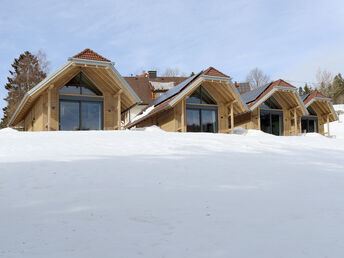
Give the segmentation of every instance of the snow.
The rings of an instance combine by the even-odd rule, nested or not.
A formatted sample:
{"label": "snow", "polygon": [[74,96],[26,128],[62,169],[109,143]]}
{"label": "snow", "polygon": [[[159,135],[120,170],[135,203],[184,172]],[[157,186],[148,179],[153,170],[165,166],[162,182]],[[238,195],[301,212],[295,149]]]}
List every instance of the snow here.
{"label": "snow", "polygon": [[161,90],[166,90],[166,91],[174,87],[174,82],[158,82],[150,81],[150,83],[152,86],[154,90],[154,91]]}
{"label": "snow", "polygon": [[242,134],[168,133],[153,127],[140,131],[38,132],[14,132],[10,130],[0,131],[0,257],[13,258],[62,258],[163,257],[167,258],[260,257],[341,257],[344,252],[344,207],[343,202],[344,186],[344,139],[322,137],[304,137],[300,136],[282,137],[271,136],[258,131],[245,131],[241,130]]}
{"label": "snow", "polygon": [[151,106],[149,107],[145,110],[141,113],[143,114],[137,115],[137,116],[133,118],[131,122],[133,122],[140,119],[150,113],[154,108],[154,106]]}
{"label": "snow", "polygon": [[[330,123],[330,135],[337,138],[344,139],[344,104],[337,104],[339,105],[334,105],[334,109],[337,111],[339,120]],[[327,127],[325,124],[325,132],[327,132]]]}

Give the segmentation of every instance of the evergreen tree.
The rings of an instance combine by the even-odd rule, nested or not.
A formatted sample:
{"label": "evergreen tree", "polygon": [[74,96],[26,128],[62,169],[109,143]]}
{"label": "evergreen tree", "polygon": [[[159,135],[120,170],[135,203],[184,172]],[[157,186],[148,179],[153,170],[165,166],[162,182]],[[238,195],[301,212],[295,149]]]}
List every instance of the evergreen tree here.
{"label": "evergreen tree", "polygon": [[300,86],[298,90],[299,94],[299,96],[301,96],[305,95],[303,88]]}
{"label": "evergreen tree", "polygon": [[17,58],[15,58],[13,64],[11,65],[13,69],[9,71],[10,75],[7,79],[7,83],[5,84],[5,88],[8,92],[7,97],[3,99],[7,102],[7,106],[3,110],[4,116],[2,119],[2,124],[6,125],[11,116],[12,116],[25,93],[31,89],[46,77],[46,61],[39,60],[36,55],[33,54],[28,51],[26,51]]}
{"label": "evergreen tree", "polygon": [[307,83],[306,83],[304,87],[304,95],[307,94],[311,93],[313,90],[309,87]]}
{"label": "evergreen tree", "polygon": [[337,97],[344,94],[344,79],[341,74],[340,72],[339,74],[334,77],[332,85],[332,96],[331,96],[334,103],[337,104]]}

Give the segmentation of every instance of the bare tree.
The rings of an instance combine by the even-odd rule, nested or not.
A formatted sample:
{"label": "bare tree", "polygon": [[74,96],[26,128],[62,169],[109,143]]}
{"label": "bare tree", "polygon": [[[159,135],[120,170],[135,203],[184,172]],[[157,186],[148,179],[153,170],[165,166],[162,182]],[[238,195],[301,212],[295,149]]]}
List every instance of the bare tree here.
{"label": "bare tree", "polygon": [[332,84],[333,80],[333,76],[332,73],[324,69],[325,70],[318,68],[316,75],[317,84],[316,86],[319,91],[328,96],[332,97],[334,94]]}
{"label": "bare tree", "polygon": [[161,75],[164,77],[185,77],[186,75],[185,73],[179,72],[181,71],[177,68],[166,68],[165,72]]}
{"label": "bare tree", "polygon": [[266,84],[270,82],[270,77],[267,75],[263,73],[263,71],[258,68],[253,68],[246,77],[246,81],[249,82],[251,89],[254,89]]}
{"label": "bare tree", "polygon": [[43,72],[47,74],[49,73],[49,69],[50,63],[47,59],[47,56],[45,52],[41,49],[34,55],[37,57],[40,68]]}

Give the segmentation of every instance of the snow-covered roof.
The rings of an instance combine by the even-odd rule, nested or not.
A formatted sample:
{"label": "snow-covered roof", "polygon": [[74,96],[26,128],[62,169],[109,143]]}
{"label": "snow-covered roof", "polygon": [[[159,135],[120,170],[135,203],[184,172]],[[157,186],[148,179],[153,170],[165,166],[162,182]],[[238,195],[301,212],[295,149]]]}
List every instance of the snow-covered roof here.
{"label": "snow-covered roof", "polygon": [[153,87],[153,91],[166,91],[174,87],[174,82],[161,82],[149,81],[152,87]]}

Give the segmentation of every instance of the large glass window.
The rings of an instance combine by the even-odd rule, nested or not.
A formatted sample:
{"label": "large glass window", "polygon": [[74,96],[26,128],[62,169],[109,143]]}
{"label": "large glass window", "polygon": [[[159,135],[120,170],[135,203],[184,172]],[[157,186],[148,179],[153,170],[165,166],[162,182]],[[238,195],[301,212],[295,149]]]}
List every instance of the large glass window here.
{"label": "large glass window", "polygon": [[79,102],[71,101],[60,101],[60,130],[67,130],[65,131],[74,130],[79,130],[80,128],[80,124],[79,126],[80,121],[79,117],[80,109]]}
{"label": "large glass window", "polygon": [[59,126],[60,130],[70,131],[71,130],[102,130],[102,102],[85,101],[63,100],[60,99],[60,121]]}
{"label": "large glass window", "polygon": [[260,118],[261,130],[267,133],[268,133],[276,135],[283,135],[283,113],[282,111],[268,110],[261,110],[260,113]]}
{"label": "large glass window", "polygon": [[209,132],[216,133],[218,129],[218,119],[217,108],[215,100],[212,97],[201,85],[186,101],[188,103],[186,106],[186,112],[187,132]]}
{"label": "large glass window", "polygon": [[307,133],[318,132],[318,118],[316,117],[302,117],[301,121],[302,131],[303,133]]}
{"label": "large glass window", "polygon": [[103,126],[103,101],[102,94],[99,90],[83,73],[80,73],[63,86],[60,90],[60,113],[59,126],[60,130],[101,130]]}

